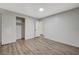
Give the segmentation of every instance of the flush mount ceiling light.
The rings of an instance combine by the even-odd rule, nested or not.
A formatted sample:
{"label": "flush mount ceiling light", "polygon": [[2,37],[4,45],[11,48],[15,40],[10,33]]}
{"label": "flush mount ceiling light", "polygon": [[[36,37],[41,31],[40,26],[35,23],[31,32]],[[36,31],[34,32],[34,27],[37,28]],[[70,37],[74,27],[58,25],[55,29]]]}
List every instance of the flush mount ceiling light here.
{"label": "flush mount ceiling light", "polygon": [[39,8],[39,11],[42,12],[44,11],[44,8]]}

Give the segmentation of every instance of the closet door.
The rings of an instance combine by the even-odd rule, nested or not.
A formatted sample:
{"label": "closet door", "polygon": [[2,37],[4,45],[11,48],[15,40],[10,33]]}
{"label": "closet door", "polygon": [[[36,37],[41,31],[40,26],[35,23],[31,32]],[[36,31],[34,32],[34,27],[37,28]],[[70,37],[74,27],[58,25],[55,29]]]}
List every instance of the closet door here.
{"label": "closet door", "polygon": [[43,34],[43,24],[40,20],[36,20],[35,25],[35,31],[34,29],[35,33],[35,37],[38,37]]}

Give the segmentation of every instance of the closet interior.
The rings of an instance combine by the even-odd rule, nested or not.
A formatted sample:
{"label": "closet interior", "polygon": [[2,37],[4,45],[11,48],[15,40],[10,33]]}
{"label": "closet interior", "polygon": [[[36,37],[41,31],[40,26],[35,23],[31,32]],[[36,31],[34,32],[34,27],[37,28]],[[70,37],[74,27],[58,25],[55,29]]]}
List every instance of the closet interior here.
{"label": "closet interior", "polygon": [[17,41],[19,39],[25,39],[25,18],[20,17],[16,17],[16,37]]}

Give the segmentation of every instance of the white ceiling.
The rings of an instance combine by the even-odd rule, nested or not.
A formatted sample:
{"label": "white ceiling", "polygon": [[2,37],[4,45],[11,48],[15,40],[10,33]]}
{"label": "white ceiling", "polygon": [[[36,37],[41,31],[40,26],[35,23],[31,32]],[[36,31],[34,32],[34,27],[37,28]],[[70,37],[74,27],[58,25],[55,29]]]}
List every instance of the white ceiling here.
{"label": "white ceiling", "polygon": [[[5,4],[0,4],[0,8],[6,9],[12,11],[24,14],[25,15],[31,16],[36,18],[40,18],[47,17],[47,16],[55,14],[61,12],[72,9],[78,7],[79,7],[79,4],[77,3],[18,3],[14,4],[16,3],[12,4],[13,3],[9,4],[7,4],[3,3]],[[38,9],[40,8],[44,8],[44,11],[43,12],[39,12]]]}

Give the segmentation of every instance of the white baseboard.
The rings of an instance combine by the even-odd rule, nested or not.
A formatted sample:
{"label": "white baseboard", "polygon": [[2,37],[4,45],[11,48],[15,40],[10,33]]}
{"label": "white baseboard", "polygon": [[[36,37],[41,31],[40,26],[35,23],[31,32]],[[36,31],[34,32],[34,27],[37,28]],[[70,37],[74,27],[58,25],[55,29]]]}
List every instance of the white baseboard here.
{"label": "white baseboard", "polygon": [[45,36],[44,38],[55,41],[66,45],[72,46],[78,48],[79,48],[79,45],[77,45],[69,43],[62,41],[58,41],[60,40],[54,39],[52,37],[52,39],[48,37]]}

